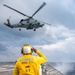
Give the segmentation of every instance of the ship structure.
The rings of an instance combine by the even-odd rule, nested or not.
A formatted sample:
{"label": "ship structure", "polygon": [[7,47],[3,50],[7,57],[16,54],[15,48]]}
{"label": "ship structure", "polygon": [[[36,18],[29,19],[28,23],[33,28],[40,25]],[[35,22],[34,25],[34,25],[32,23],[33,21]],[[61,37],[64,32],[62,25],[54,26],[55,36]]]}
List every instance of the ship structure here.
{"label": "ship structure", "polygon": [[42,75],[64,75],[62,73],[49,64],[46,64],[42,65]]}

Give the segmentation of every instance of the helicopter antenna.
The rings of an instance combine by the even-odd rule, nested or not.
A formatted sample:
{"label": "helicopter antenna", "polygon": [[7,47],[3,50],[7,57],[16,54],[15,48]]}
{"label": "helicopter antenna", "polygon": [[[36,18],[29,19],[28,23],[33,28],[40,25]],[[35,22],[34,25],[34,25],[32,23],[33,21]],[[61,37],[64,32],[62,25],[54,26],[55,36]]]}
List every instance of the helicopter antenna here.
{"label": "helicopter antenna", "polygon": [[4,6],[17,12],[24,16],[28,17],[30,17],[21,12],[9,6],[4,4]]}
{"label": "helicopter antenna", "polygon": [[46,3],[44,1],[43,3],[36,11],[31,17],[33,17],[40,9],[46,5]]}

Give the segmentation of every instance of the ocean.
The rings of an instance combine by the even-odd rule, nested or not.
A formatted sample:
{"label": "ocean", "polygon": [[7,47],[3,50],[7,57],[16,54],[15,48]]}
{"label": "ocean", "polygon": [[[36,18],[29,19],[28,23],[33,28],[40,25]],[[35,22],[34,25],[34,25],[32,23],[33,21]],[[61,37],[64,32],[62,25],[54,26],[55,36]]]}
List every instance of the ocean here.
{"label": "ocean", "polygon": [[12,75],[12,73],[14,66],[15,63],[11,62],[0,62],[0,75]]}
{"label": "ocean", "polygon": [[75,62],[54,62],[50,63],[50,64],[59,71],[64,75],[75,75]]}

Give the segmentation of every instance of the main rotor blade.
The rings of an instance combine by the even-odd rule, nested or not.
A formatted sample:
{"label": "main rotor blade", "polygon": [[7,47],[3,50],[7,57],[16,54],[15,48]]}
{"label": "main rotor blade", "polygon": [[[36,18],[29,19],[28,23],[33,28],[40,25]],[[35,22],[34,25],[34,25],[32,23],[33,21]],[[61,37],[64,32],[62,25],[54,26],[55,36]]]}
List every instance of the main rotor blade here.
{"label": "main rotor blade", "polygon": [[46,3],[44,1],[43,3],[36,11],[32,16],[33,17],[45,4],[46,6]]}
{"label": "main rotor blade", "polygon": [[17,12],[24,16],[28,17],[30,17],[17,10],[9,6],[4,4],[4,6]]}

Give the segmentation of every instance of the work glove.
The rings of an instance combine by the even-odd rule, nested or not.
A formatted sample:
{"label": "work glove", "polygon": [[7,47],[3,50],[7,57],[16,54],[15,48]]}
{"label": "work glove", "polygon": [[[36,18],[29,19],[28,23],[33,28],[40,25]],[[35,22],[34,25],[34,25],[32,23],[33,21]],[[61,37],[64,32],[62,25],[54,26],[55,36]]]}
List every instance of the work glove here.
{"label": "work glove", "polygon": [[32,46],[32,50],[36,53],[37,49],[33,47]]}

